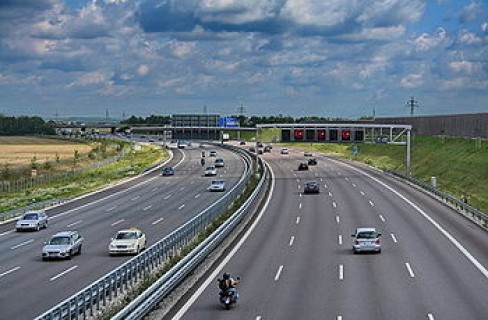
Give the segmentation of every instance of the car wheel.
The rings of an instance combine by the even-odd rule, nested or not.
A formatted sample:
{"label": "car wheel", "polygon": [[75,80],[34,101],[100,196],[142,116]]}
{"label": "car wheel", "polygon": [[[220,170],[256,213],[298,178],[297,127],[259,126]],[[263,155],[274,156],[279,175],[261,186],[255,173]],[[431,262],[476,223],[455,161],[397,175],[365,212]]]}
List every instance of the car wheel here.
{"label": "car wheel", "polygon": [[44,225],[44,228],[47,228],[48,226],[48,221],[46,221]]}
{"label": "car wheel", "polygon": [[80,245],[78,250],[77,253],[79,256],[81,254],[82,246]]}
{"label": "car wheel", "polygon": [[35,230],[38,231],[40,230],[40,226],[41,225],[37,224]]}
{"label": "car wheel", "polygon": [[69,260],[71,260],[73,254],[72,250],[70,250],[67,258]]}

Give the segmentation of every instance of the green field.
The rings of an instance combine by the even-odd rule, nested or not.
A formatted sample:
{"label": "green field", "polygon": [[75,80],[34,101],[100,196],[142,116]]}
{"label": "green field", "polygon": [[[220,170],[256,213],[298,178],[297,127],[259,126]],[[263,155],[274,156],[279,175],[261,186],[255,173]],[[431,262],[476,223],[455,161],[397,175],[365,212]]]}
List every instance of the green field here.
{"label": "green field", "polygon": [[[412,140],[412,175],[430,183],[431,176],[437,177],[439,188],[459,198],[466,195],[469,203],[483,211],[488,213],[488,140],[481,141],[481,146],[475,140],[470,139],[424,136],[414,136]],[[357,160],[378,168],[401,171],[405,171],[405,147],[385,144],[358,144],[358,155]],[[352,144],[324,143],[297,143],[288,145],[291,147],[310,150],[327,154],[348,158],[352,158]]]}
{"label": "green field", "polygon": [[143,146],[140,150],[132,151],[124,157],[113,163],[96,169],[88,170],[72,176],[41,187],[14,192],[0,194],[0,212],[4,212],[29,205],[46,200],[68,198],[72,198],[103,187],[108,184],[112,183],[127,177],[133,176],[155,163],[163,159],[168,157],[168,152],[164,149],[152,146]]}

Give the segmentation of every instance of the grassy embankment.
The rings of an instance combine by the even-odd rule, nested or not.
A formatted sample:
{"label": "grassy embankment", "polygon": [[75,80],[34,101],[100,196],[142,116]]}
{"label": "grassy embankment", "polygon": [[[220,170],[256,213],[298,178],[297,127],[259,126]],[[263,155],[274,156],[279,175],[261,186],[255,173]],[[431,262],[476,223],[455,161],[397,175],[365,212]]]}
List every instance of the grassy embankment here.
{"label": "grassy embankment", "polygon": [[[61,198],[72,198],[93,190],[98,189],[108,184],[133,175],[160,160],[168,156],[167,152],[163,149],[150,146],[145,146],[138,150],[133,150],[117,162],[99,168],[87,170],[47,185],[41,187],[0,194],[0,213],[46,200]],[[37,151],[40,145],[44,145],[44,152],[53,155],[68,147],[68,149],[74,147],[78,150],[84,150],[86,157],[83,157],[80,151],[80,160],[77,165],[82,166],[98,159],[88,157],[88,154],[94,150],[98,150],[99,144],[95,142],[88,145],[88,150],[85,144],[74,144],[70,141],[61,140],[54,143],[49,144],[44,138],[40,140],[33,140],[37,143],[33,145],[31,139],[23,145],[17,141],[16,148],[23,148],[26,153],[30,153],[29,146],[33,146]],[[70,152],[70,156],[66,156],[60,163],[59,167],[53,166],[50,170],[69,170],[73,167],[61,165],[64,164],[72,164],[74,154]],[[10,150],[13,150],[14,145],[10,144]],[[128,143],[123,147],[130,149]],[[45,145],[51,146],[50,151],[46,151],[50,148]],[[13,141],[9,139],[9,144]]]}
{"label": "grassy embankment", "polygon": [[[483,211],[488,213],[488,140],[481,141],[481,147],[477,146],[477,141],[470,139],[426,136],[415,135],[412,140],[412,175],[429,183],[432,176],[437,177],[439,188],[459,198],[466,195],[470,204]],[[357,160],[378,168],[401,171],[405,171],[405,146],[400,146],[377,144],[358,144],[359,151]],[[352,157],[352,144],[324,143],[295,143],[288,146],[347,158]],[[271,141],[274,135],[280,137],[278,128],[261,131],[259,136],[261,141]],[[255,136],[248,135],[249,140]]]}

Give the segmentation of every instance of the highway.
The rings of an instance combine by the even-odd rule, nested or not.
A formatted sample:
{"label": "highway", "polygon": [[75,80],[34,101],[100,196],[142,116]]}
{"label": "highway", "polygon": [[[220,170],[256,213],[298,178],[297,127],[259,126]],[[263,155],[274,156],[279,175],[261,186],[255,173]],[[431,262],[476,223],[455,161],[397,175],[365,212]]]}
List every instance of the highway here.
{"label": "highway", "polygon": [[[288,155],[280,155],[276,147],[271,154],[264,154],[263,158],[269,163],[274,174],[270,201],[246,236],[232,248],[228,263],[224,260],[203,283],[178,304],[165,318],[175,320],[230,319],[275,320],[316,319],[353,320],[362,319],[433,319],[472,320],[486,319],[488,314],[488,234],[449,208],[416,189],[368,168],[319,156],[317,166],[311,166],[309,171],[297,171],[298,162],[305,159],[302,152],[294,150]],[[353,254],[351,235],[357,227],[376,227],[382,234],[382,254]],[[218,302],[217,278],[225,271],[242,278],[238,288],[241,298],[238,304],[227,312]],[[321,191],[320,195],[303,195],[303,184],[310,179],[320,181]]]}
{"label": "highway", "polygon": [[[204,177],[200,159],[202,150],[207,153],[207,164],[216,158],[208,158],[209,150],[217,150],[218,156],[225,160],[225,167],[218,170],[218,177],[222,177],[227,183],[228,190],[237,183],[244,171],[245,163],[239,155],[223,149],[207,146],[204,150],[196,146],[182,150],[173,148],[174,155],[167,165],[175,167],[175,176],[160,176],[160,170],[137,178],[131,181],[82,198],[73,202],[47,210],[50,219],[48,228],[35,232],[15,232],[13,222],[0,226],[0,306],[0,319],[32,319],[91,283],[132,257],[128,256],[112,257],[108,255],[108,246],[110,239],[118,230],[130,227],[137,227],[146,233],[149,246],[162,238],[220,198],[224,193],[210,193],[206,189],[214,177]],[[84,238],[82,253],[70,260],[56,261],[41,261],[41,248],[51,235],[63,230],[78,230]]]}

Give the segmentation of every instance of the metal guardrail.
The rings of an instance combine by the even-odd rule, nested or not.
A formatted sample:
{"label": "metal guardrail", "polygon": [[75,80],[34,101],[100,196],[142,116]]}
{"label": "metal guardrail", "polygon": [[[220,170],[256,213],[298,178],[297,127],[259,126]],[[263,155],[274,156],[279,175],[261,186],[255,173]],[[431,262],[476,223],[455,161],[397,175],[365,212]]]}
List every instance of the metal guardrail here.
{"label": "metal guardrail", "polygon": [[388,170],[385,170],[385,172],[392,175],[408,181],[432,193],[437,197],[461,210],[466,214],[469,215],[483,226],[488,228],[488,214],[487,214],[447,193],[441,190],[422,180],[412,177],[400,172]]}
{"label": "metal guardrail", "polygon": [[31,205],[6,212],[0,213],[0,221],[3,221],[20,215],[30,210],[38,209],[40,208],[44,208],[48,206],[54,205],[66,202],[70,200],[71,199],[52,199],[50,200],[46,200],[41,202],[35,203]]}
{"label": "metal guardrail", "polygon": [[[201,262],[229,235],[248,213],[256,199],[263,194],[265,184],[268,172],[267,168],[263,173],[257,187],[243,205],[223,224],[163,276],[117,314],[110,320],[138,320],[142,319],[150,313],[157,305],[164,298],[192,272],[196,269]],[[261,166],[264,167],[261,161]]]}
{"label": "metal guardrail", "polygon": [[179,252],[182,248],[189,244],[219,216],[226,211],[232,203],[244,190],[253,173],[251,156],[238,148],[227,146],[227,147],[244,155],[246,163],[246,171],[237,184],[217,202],[207,208],[165,237],[125,263],[39,316],[34,319],[39,320],[84,319],[102,310],[122,293],[134,287],[140,280],[153,271],[163,265]]}

